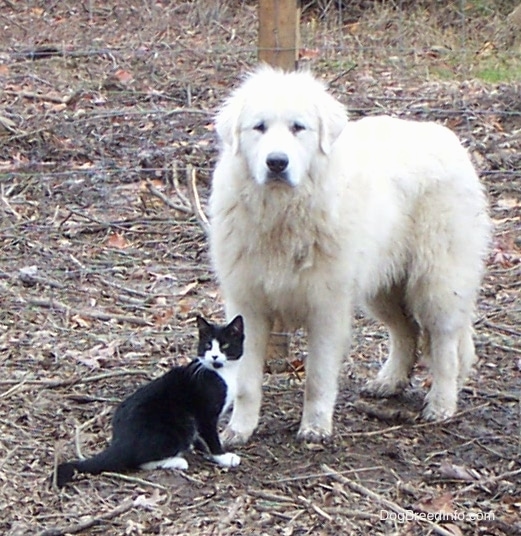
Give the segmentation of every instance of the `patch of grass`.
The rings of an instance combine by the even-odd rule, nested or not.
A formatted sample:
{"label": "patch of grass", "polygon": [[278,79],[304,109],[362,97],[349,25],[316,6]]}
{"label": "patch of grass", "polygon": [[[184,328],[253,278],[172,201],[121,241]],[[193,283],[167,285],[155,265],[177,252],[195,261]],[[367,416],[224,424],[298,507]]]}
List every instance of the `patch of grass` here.
{"label": "patch of grass", "polygon": [[475,77],[489,83],[497,83],[506,82],[521,81],[521,58],[516,61],[513,60],[507,63],[486,65],[477,65],[473,73]]}
{"label": "patch of grass", "polygon": [[[474,0],[465,4],[453,3],[438,11],[422,2],[416,4],[405,2],[406,7],[400,10],[387,3],[376,3],[370,8],[358,10],[356,17],[346,18],[343,24],[339,24],[338,13],[332,14],[321,23],[309,16],[300,28],[303,46],[318,49],[328,61],[339,61],[334,67],[340,69],[345,59],[357,63],[361,72],[385,69],[412,77],[425,77],[448,81],[476,79],[489,83],[497,83],[521,81],[521,51],[513,45],[505,45],[498,38],[505,26],[505,15],[496,11],[490,12],[490,4],[482,0]],[[507,14],[511,5],[505,0],[504,10]]]}

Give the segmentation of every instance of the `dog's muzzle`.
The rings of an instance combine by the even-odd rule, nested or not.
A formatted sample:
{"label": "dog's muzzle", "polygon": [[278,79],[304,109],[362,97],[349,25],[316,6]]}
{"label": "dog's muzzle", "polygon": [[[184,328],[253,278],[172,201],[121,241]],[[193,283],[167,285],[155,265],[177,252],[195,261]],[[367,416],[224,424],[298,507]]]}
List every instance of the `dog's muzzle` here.
{"label": "dog's muzzle", "polygon": [[266,159],[266,164],[269,170],[268,177],[271,180],[277,180],[285,182],[288,182],[288,176],[287,171],[289,160],[286,154],[281,152],[273,152],[269,153]]}

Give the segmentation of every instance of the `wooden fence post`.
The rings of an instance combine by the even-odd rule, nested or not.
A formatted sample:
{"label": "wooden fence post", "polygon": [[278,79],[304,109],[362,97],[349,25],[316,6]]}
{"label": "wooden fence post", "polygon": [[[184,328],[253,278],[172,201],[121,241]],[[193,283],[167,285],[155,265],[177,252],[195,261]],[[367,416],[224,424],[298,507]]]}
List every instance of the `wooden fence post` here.
{"label": "wooden fence post", "polygon": [[[300,0],[259,0],[259,23],[258,56],[260,61],[287,71],[295,70],[298,62],[299,42]],[[282,372],[291,368],[287,360],[289,356],[290,334],[283,331],[284,327],[278,318],[276,319],[273,328],[270,339],[267,358],[269,362],[268,369],[274,372]]]}
{"label": "wooden fence post", "polygon": [[294,70],[297,66],[298,59],[299,39],[300,0],[259,0],[259,23],[258,56],[260,61],[288,71]]}

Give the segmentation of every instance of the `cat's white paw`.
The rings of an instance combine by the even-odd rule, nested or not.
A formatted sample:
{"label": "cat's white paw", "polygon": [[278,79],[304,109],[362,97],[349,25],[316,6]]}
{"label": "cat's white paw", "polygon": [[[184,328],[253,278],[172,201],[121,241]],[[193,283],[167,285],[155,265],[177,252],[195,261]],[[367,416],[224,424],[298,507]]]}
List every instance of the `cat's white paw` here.
{"label": "cat's white paw", "polygon": [[188,468],[188,462],[183,457],[179,456],[174,457],[166,458],[162,460],[154,461],[145,463],[140,466],[142,470],[152,470],[160,468],[166,469],[187,470]]}
{"label": "cat's white paw", "polygon": [[240,457],[234,453],[229,452],[219,455],[212,455],[214,461],[223,467],[237,467],[240,463]]}
{"label": "cat's white paw", "polygon": [[174,457],[163,460],[162,468],[167,469],[187,470],[189,466],[185,458],[178,456],[179,457]]}

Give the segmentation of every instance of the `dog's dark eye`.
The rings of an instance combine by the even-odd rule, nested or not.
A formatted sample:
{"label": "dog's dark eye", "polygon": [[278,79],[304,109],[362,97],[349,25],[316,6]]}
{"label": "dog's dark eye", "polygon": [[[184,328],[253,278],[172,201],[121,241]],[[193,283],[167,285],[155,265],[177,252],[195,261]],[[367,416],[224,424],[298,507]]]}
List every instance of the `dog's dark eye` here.
{"label": "dog's dark eye", "polygon": [[294,122],[291,127],[291,132],[292,130],[293,134],[297,134],[297,133],[302,131],[306,129],[306,128],[303,124],[298,122]]}
{"label": "dog's dark eye", "polygon": [[262,121],[254,125],[253,129],[261,133],[264,133],[266,130],[266,126],[264,122]]}

